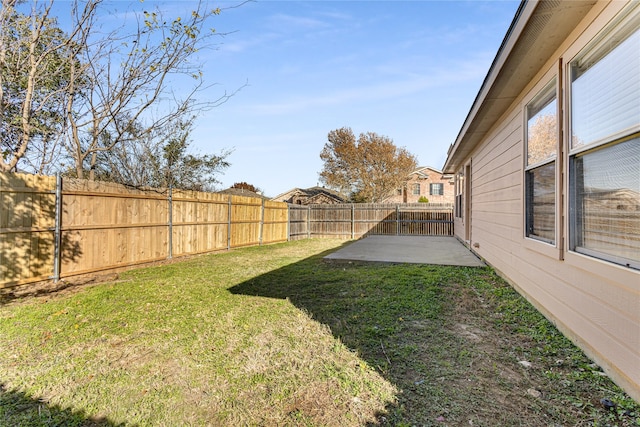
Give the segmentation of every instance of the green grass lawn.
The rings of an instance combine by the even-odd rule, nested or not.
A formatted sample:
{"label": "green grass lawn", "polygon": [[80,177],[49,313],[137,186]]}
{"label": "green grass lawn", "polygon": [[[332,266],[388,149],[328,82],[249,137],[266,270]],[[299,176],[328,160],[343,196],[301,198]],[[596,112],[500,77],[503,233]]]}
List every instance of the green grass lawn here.
{"label": "green grass lawn", "polygon": [[[116,281],[5,303],[0,309],[0,425],[47,426],[51,425],[260,426],[471,425],[478,426],[605,425],[638,426],[639,407],[549,323],[488,268],[440,267],[436,266],[326,263],[321,257],[345,243],[337,240],[306,240],[192,258],[184,261],[122,273]],[[610,399],[616,406],[608,410],[601,399]]]}

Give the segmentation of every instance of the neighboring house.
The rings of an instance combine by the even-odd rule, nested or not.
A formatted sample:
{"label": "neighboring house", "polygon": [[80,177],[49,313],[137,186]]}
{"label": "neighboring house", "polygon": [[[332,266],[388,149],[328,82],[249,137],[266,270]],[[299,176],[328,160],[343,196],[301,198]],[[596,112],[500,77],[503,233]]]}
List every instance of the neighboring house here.
{"label": "neighboring house", "polygon": [[236,188],[229,188],[224,190],[218,191],[218,193],[225,194],[229,194],[237,196],[251,197],[264,199],[266,200],[270,200],[270,198],[265,196],[261,193],[257,193],[246,189]]}
{"label": "neighboring house", "polygon": [[337,204],[346,203],[349,201],[338,193],[334,191],[321,187],[316,186],[311,188],[305,189],[295,188],[279,195],[270,200],[302,205],[319,204]]}
{"label": "neighboring house", "polygon": [[454,203],[454,188],[452,179],[452,175],[443,175],[442,171],[428,166],[418,168],[409,175],[403,187],[398,189],[396,193],[384,200],[384,203],[417,203],[421,197],[428,199],[429,203]]}
{"label": "neighboring house", "polygon": [[442,169],[456,178],[455,234],[502,275],[583,350],[635,399],[640,401],[640,1],[523,1],[488,73]]}

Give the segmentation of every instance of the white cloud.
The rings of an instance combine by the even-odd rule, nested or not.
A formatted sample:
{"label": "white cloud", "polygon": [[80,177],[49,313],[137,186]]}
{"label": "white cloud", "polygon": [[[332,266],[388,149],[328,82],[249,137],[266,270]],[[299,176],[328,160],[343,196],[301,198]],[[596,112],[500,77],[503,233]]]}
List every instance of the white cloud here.
{"label": "white cloud", "polygon": [[404,71],[400,65],[394,69],[392,65],[386,65],[387,74],[396,74],[396,80],[387,80],[377,84],[365,85],[337,90],[324,94],[311,91],[303,95],[294,96],[271,103],[254,104],[247,108],[247,113],[259,115],[280,115],[298,113],[302,111],[320,107],[348,104],[354,104],[398,98],[405,95],[418,93],[434,88],[439,88],[471,81],[480,81],[486,73],[492,57],[488,55],[480,55],[467,61],[463,61],[430,70],[426,70],[422,73],[414,70],[410,72]]}
{"label": "white cloud", "polygon": [[303,17],[280,13],[269,16],[269,20],[270,26],[274,29],[278,29],[283,32],[296,31],[301,29],[308,30],[324,29],[330,26],[326,21],[309,17]]}
{"label": "white cloud", "polygon": [[219,47],[221,52],[226,52],[236,54],[261,47],[267,45],[280,38],[279,34],[273,32],[269,33],[264,33],[253,37],[245,38],[241,38],[241,33],[235,33],[221,43]]}

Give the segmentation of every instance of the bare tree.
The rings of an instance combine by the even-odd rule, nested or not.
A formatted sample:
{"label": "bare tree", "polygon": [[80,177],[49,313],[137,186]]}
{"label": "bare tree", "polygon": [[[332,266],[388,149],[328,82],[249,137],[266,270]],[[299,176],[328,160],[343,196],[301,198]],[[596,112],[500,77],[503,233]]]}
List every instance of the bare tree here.
{"label": "bare tree", "polygon": [[225,93],[217,99],[198,102],[194,96],[206,87],[197,58],[197,52],[213,46],[212,37],[222,35],[209,28],[210,20],[221,13],[221,9],[208,9],[200,2],[187,15],[166,19],[160,11],[147,11],[135,16],[133,31],[130,24],[101,34],[102,0],[72,1],[70,30],[67,34],[58,28],[56,17],[51,16],[53,0],[31,0],[30,13],[18,12],[28,10],[20,0],[0,0],[2,4],[0,11],[0,171],[12,171],[23,165],[38,173],[43,173],[60,164],[57,160],[61,153],[69,160],[74,176],[94,178],[102,154],[117,149],[122,153],[133,153],[140,147],[135,144],[166,133],[175,123],[189,121],[195,112],[212,108],[224,102],[235,93]]}
{"label": "bare tree", "polygon": [[324,163],[320,176],[321,181],[330,187],[350,195],[353,202],[380,202],[399,188],[410,172],[414,170],[417,164],[416,158],[404,148],[395,146],[390,138],[371,132],[361,133],[357,141],[351,129],[345,127],[329,132],[327,141],[320,155]]}
{"label": "bare tree", "polygon": [[[65,141],[67,150],[74,163],[76,177],[85,177],[87,170],[89,179],[93,179],[100,154],[140,139],[144,139],[196,111],[214,107],[227,100],[231,95],[225,94],[213,101],[196,102],[194,97],[204,86],[199,64],[194,61],[195,55],[215,33],[205,28],[210,19],[220,13],[220,9],[206,10],[201,2],[188,16],[166,20],[160,11],[146,11],[138,19],[135,31],[125,34],[119,29],[97,39],[90,36],[95,24],[97,0],[88,0],[82,12],[75,8],[76,23],[86,22],[78,33],[77,51],[70,50],[70,61],[76,68],[72,67],[72,79],[66,109],[66,116],[70,129]],[[186,90],[182,84],[180,96],[171,90],[172,79],[187,76],[194,83]]]}

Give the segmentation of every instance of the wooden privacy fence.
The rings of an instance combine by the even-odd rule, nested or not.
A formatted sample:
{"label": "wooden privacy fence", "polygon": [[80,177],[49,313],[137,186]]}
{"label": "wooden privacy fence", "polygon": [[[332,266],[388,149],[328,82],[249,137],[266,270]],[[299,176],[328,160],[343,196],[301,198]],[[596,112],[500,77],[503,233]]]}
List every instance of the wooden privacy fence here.
{"label": "wooden privacy fence", "polygon": [[357,204],[311,205],[305,206],[289,205],[289,239],[294,240],[315,237],[329,237],[353,239],[369,235],[424,235],[449,236],[453,235],[453,206],[449,204],[432,204],[416,203],[414,204]]}
{"label": "wooden privacy fence", "polygon": [[372,234],[401,235],[453,235],[452,206],[447,204],[355,204],[298,206],[255,198],[215,193],[151,189],[147,190],[131,189],[117,184],[46,176],[0,173],[0,288],[45,280],[118,269],[175,257],[313,237],[328,237],[353,239]]}
{"label": "wooden privacy fence", "polygon": [[288,239],[288,208],[285,203],[266,201],[262,199],[214,193],[160,190],[134,190],[117,184],[42,176],[0,173],[0,288],[44,280],[115,269],[181,256],[284,241]]}

